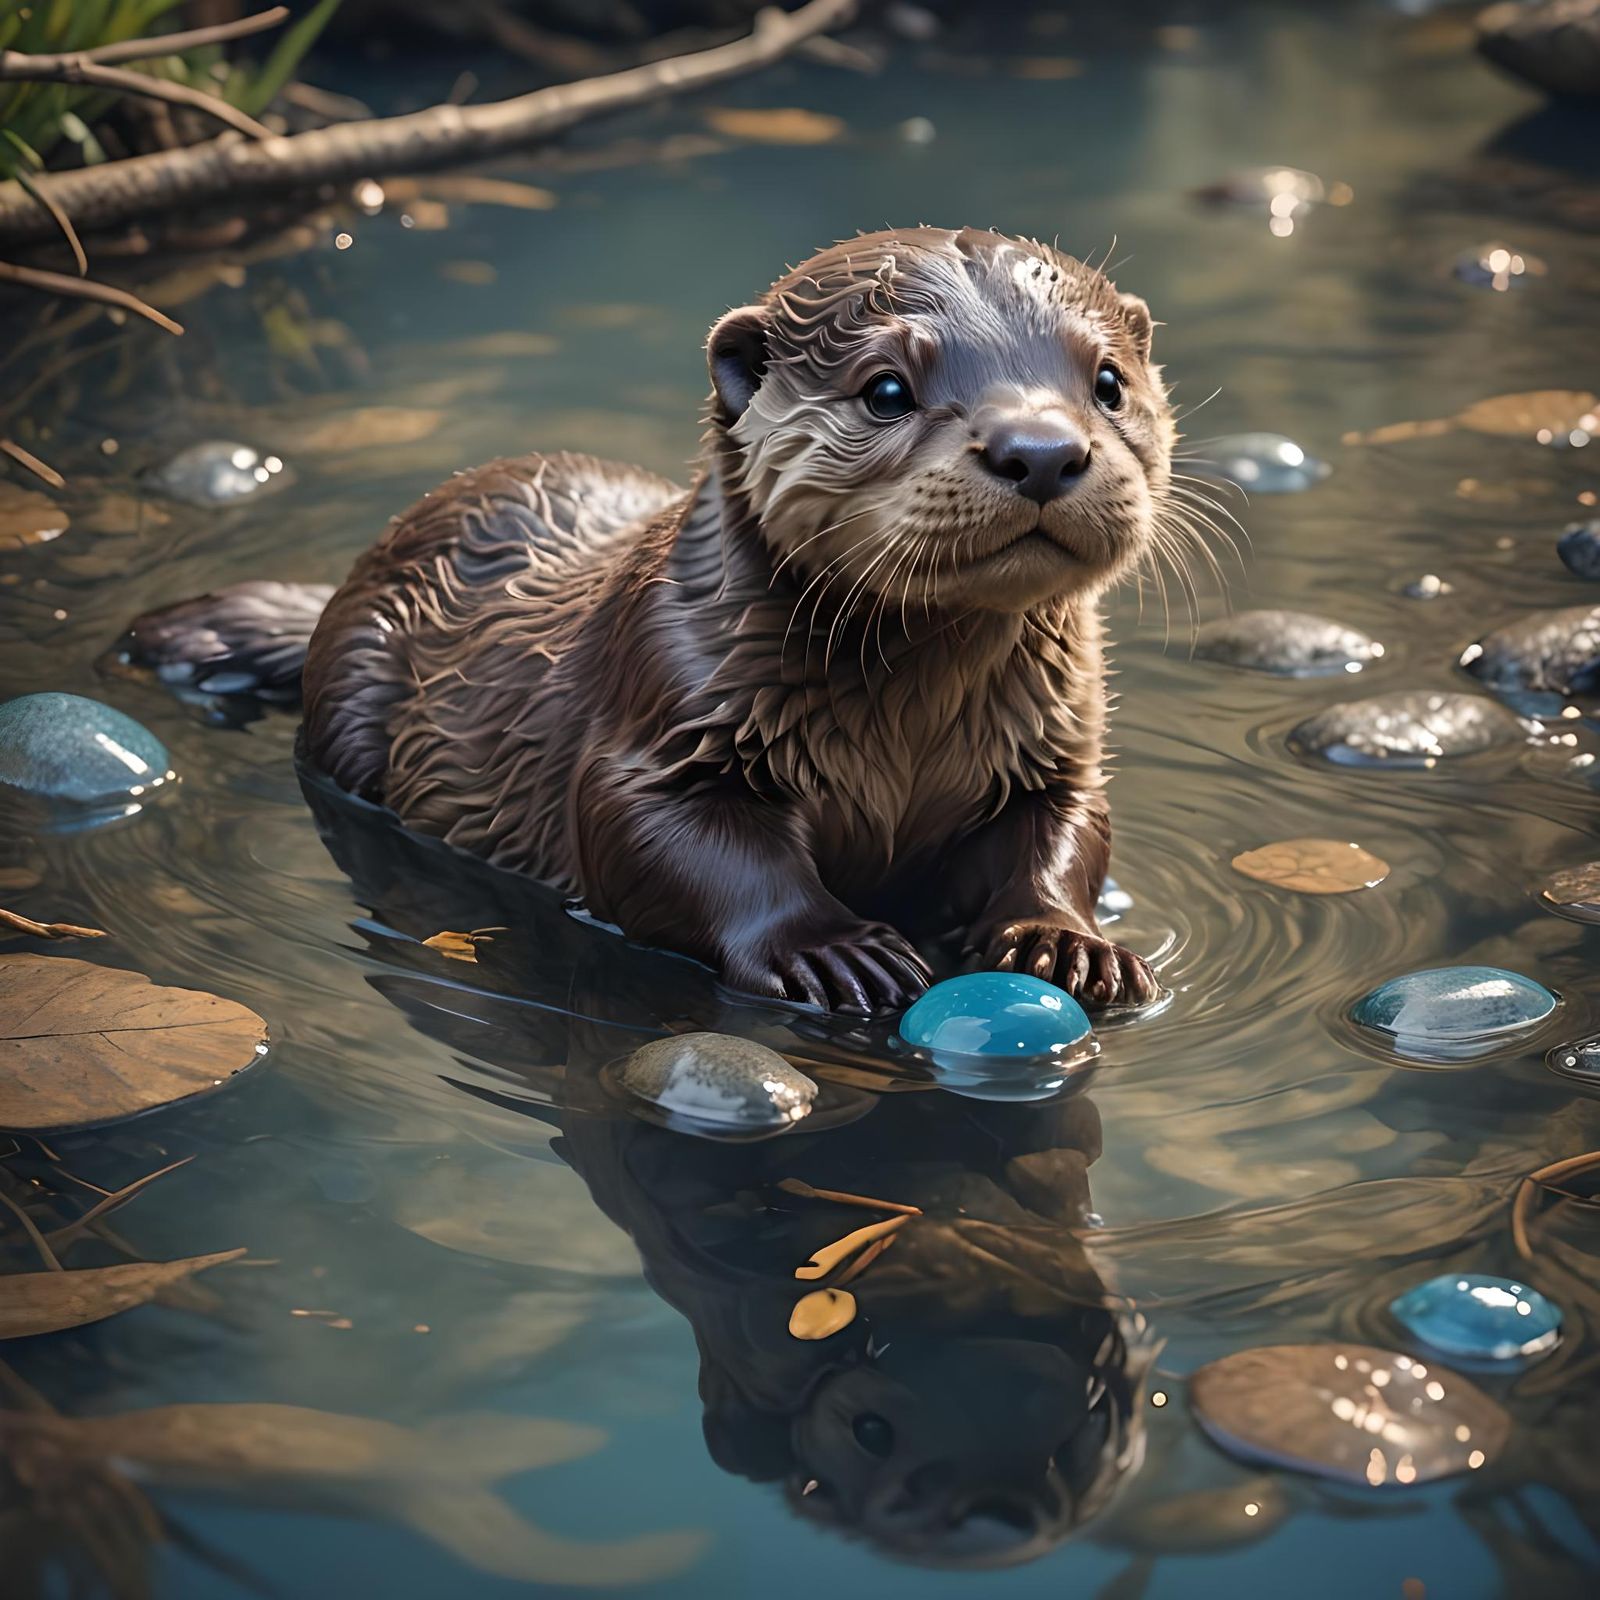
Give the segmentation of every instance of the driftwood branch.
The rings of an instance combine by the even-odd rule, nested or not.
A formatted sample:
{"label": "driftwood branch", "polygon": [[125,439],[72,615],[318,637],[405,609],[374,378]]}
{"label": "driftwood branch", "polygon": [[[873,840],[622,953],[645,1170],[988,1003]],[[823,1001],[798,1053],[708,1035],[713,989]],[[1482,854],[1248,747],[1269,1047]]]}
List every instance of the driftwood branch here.
{"label": "driftwood branch", "polygon": [[[468,106],[443,105],[407,115],[339,125],[246,144],[229,138],[34,179],[79,229],[112,227],[155,212],[227,200],[233,202],[310,187],[481,159],[540,142],[591,118],[698,90],[771,65],[813,36],[847,23],[855,13],[855,0],[810,0],[794,12],[762,11],[750,35],[727,44],[584,81],[554,86],[502,102]],[[0,241],[23,244],[53,234],[56,224],[18,184],[0,184]]]}
{"label": "driftwood branch", "polygon": [[90,279],[76,277],[0,261],[0,283],[12,283],[65,297],[95,301],[133,312],[174,334],[183,334],[182,326],[128,291]]}
{"label": "driftwood branch", "polygon": [[193,109],[255,139],[273,138],[271,130],[222,99],[182,83],[95,62],[85,53],[50,56],[0,50],[0,81],[25,81],[62,83],[146,98]]}

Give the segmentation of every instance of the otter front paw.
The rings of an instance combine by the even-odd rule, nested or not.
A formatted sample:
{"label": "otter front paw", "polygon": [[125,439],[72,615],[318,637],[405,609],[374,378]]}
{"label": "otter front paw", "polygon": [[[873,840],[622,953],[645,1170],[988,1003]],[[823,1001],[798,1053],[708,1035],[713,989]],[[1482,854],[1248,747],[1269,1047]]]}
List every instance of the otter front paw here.
{"label": "otter front paw", "polygon": [[1096,935],[1042,922],[1013,922],[996,929],[982,949],[978,964],[987,969],[1022,972],[1050,981],[1088,1005],[1097,1007],[1145,1005],[1159,997],[1161,988],[1149,964],[1137,954]]}
{"label": "otter front paw", "polygon": [[748,992],[858,1015],[905,1008],[929,985],[933,974],[912,945],[887,925],[864,923],[826,936],[801,932],[790,938],[772,939],[763,951],[733,956],[723,963],[723,976],[731,985]]}

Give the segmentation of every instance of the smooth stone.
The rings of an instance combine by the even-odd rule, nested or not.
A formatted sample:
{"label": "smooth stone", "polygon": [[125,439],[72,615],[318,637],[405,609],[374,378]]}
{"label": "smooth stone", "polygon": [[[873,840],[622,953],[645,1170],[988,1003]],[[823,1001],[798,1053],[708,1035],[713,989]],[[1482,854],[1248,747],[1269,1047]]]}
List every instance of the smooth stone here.
{"label": "smooth stone", "polygon": [[1252,493],[1289,493],[1305,490],[1329,476],[1333,468],[1326,463],[1308,455],[1300,445],[1282,435],[1265,432],[1251,432],[1214,440],[1207,445],[1207,456],[1190,464],[1200,475],[1231,482]]}
{"label": "smooth stone", "polygon": [[1399,592],[1405,597],[1416,600],[1432,600],[1446,596],[1454,592],[1454,585],[1447,580],[1435,574],[1429,573],[1408,581],[1402,585]]}
{"label": "smooth stone", "polygon": [[1502,1450],[1512,1430],[1508,1413],[1465,1378],[1398,1353],[1343,1342],[1313,1345],[1278,1345],[1242,1351],[1200,1367],[1190,1379],[1191,1403],[1199,1424],[1218,1446],[1242,1459],[1375,1488],[1400,1488],[1482,1468]]}
{"label": "smooth stone", "polygon": [[1248,877],[1300,893],[1327,895],[1349,893],[1376,886],[1389,875],[1388,863],[1353,842],[1313,838],[1299,838],[1272,843],[1234,856],[1231,865]]}
{"label": "smooth stone", "polygon": [[729,1035],[699,1031],[652,1041],[632,1053],[617,1069],[617,1081],[631,1093],[662,1110],[703,1122],[736,1127],[775,1127],[799,1121],[809,1113],[818,1090],[816,1083],[767,1046]]}
{"label": "smooth stone", "polygon": [[1343,765],[1411,767],[1429,766],[1440,760],[1476,754],[1523,739],[1523,725],[1503,705],[1474,695],[1413,689],[1335,705],[1303,721],[1289,735],[1290,748]]}
{"label": "smooth stone", "polygon": [[1578,606],[1528,614],[1488,634],[1463,652],[1459,664],[1490,689],[1513,692],[1540,691],[1566,695],[1600,692],[1600,606]]}
{"label": "smooth stone", "polygon": [[1454,1061],[1492,1049],[1509,1036],[1531,1029],[1551,1015],[1559,1002],[1552,992],[1532,979],[1502,968],[1472,965],[1418,970],[1392,979],[1369,992],[1351,1008],[1350,1017],[1358,1026],[1390,1036],[1402,1053]]}
{"label": "smooth stone", "polygon": [[1578,921],[1600,923],[1600,860],[1551,873],[1544,881],[1539,891],[1541,902],[1549,909]]}
{"label": "smooth stone", "polygon": [[1555,1047],[1546,1054],[1546,1065],[1560,1075],[1593,1085],[1600,1085],[1600,1035],[1594,1035]]}
{"label": "smooth stone", "polygon": [[1503,0],[1482,12],[1477,19],[1477,48],[1485,58],[1512,75],[1552,95],[1565,98],[1585,99],[1600,96],[1600,4],[1595,0],[1546,0],[1531,4],[1524,0]]}
{"label": "smooth stone", "polygon": [[1467,284],[1500,292],[1527,285],[1533,278],[1545,276],[1547,269],[1542,260],[1498,241],[1493,241],[1465,252],[1455,263],[1454,275]]}
{"label": "smooth stone", "polygon": [[205,509],[227,506],[285,487],[290,478],[280,458],[235,441],[214,440],[201,442],[184,449],[150,474],[149,483],[170,497]]}
{"label": "smooth stone", "polygon": [[1591,580],[1600,580],[1600,519],[1569,524],[1557,541],[1557,552],[1561,560],[1569,570],[1579,577]]}
{"label": "smooth stone", "polygon": [[966,974],[935,984],[903,1014],[898,1028],[902,1041],[935,1057],[980,1058],[1014,1062],[1029,1060],[1047,1063],[1091,1039],[1089,1017],[1076,1000],[1055,985],[1027,974],[987,971]]}
{"label": "smooth stone", "polygon": [[26,695],[0,704],[0,784],[38,799],[96,805],[136,798],[174,778],[167,749],[153,734],[120,711],[95,700],[68,693],[49,692]]}
{"label": "smooth stone", "polygon": [[1547,1353],[1559,1341],[1562,1316],[1558,1308],[1537,1291],[1513,1280],[1488,1275],[1447,1273],[1434,1277],[1393,1299],[1389,1312],[1417,1339],[1445,1355],[1477,1361],[1513,1361]]}
{"label": "smooth stone", "polygon": [[1197,631],[1194,653],[1197,658],[1247,670],[1296,677],[1320,676],[1359,672],[1363,666],[1383,655],[1384,647],[1364,633],[1327,618],[1292,610],[1255,610],[1208,622]]}

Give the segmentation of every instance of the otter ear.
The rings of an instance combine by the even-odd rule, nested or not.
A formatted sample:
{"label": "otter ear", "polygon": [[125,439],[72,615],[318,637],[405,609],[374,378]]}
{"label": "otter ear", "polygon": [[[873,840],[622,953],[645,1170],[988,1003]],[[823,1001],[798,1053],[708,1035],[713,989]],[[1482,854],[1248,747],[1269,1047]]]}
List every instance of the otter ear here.
{"label": "otter ear", "polygon": [[707,343],[708,363],[714,391],[724,410],[731,419],[736,419],[744,413],[755,393],[766,367],[767,353],[767,313],[761,306],[749,306],[728,311],[712,328]]}
{"label": "otter ear", "polygon": [[1122,308],[1124,323],[1142,359],[1148,361],[1151,353],[1154,325],[1148,305],[1142,298],[1132,294],[1123,294],[1119,297]]}

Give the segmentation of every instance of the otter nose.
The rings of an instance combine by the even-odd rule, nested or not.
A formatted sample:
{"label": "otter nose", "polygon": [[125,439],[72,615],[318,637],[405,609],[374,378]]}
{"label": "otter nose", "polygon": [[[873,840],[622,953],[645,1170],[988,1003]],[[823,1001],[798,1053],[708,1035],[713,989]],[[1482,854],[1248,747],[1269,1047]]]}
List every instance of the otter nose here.
{"label": "otter nose", "polygon": [[1088,440],[1068,423],[1039,418],[1006,421],[994,429],[982,451],[982,460],[992,472],[1015,483],[1020,493],[1042,505],[1055,498],[1070,481],[1082,474],[1089,464],[1091,452]]}

